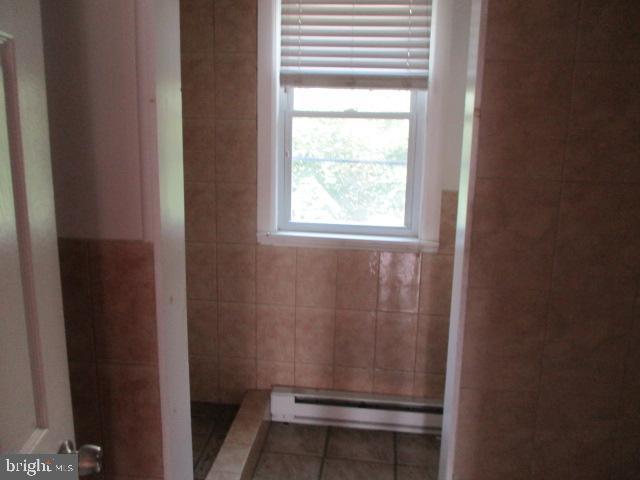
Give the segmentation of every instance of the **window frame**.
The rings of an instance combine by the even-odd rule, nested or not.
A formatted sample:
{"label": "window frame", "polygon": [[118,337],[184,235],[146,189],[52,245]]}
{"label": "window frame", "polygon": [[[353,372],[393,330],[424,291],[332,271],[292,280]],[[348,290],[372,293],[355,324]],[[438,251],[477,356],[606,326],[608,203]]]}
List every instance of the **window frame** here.
{"label": "window frame", "polygon": [[[282,192],[285,182],[284,154],[285,146],[286,109],[283,103],[287,99],[279,80],[280,50],[280,0],[266,0],[258,5],[258,166],[257,191],[257,240],[259,244],[310,247],[380,249],[392,250],[437,252],[439,240],[440,207],[442,183],[440,162],[432,160],[439,158],[434,148],[437,136],[429,131],[428,124],[432,122],[433,93],[424,91],[417,95],[416,112],[420,111],[420,120],[416,122],[414,157],[423,161],[416,161],[412,172],[407,172],[412,178],[413,192],[406,207],[411,207],[410,227],[392,231],[397,227],[369,227],[365,230],[354,226],[343,226],[332,224],[326,231],[318,228],[321,224],[306,225],[307,228],[295,228],[301,224],[281,221],[283,212]],[[425,135],[419,134],[421,129]]]}
{"label": "window frame", "polygon": [[[279,151],[280,171],[282,175],[278,196],[278,230],[284,232],[309,232],[335,234],[417,237],[418,233],[419,219],[415,209],[419,203],[420,185],[419,180],[425,160],[424,141],[417,132],[425,129],[426,115],[426,91],[410,90],[410,109],[408,113],[396,112],[391,113],[322,111],[298,111],[294,110],[295,87],[281,87],[279,104],[282,112],[283,123],[280,134],[283,147]],[[295,222],[291,220],[292,180],[292,159],[290,153],[292,149],[292,126],[294,117],[351,118],[377,119],[392,118],[405,119],[409,121],[409,131],[407,157],[407,170],[404,226],[400,227],[372,225],[334,224],[325,223]]]}

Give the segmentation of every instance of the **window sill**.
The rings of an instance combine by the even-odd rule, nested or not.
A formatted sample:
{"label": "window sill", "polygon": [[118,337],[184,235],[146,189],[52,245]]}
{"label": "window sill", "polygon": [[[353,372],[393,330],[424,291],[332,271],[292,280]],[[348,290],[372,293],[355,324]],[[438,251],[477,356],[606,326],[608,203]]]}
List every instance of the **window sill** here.
{"label": "window sill", "polygon": [[369,235],[333,234],[286,231],[258,233],[257,240],[259,244],[280,246],[322,248],[347,249],[364,249],[394,251],[409,251],[433,253],[438,251],[438,242],[423,240],[413,237],[375,236]]}

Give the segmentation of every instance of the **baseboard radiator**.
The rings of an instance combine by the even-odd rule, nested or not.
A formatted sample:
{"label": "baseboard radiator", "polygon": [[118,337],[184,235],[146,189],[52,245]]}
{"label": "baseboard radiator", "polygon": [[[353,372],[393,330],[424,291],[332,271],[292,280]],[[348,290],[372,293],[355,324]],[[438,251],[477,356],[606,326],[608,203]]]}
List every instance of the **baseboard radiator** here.
{"label": "baseboard radiator", "polygon": [[324,425],[418,433],[440,433],[442,426],[442,417],[443,407],[441,401],[416,401],[400,397],[370,394],[356,394],[348,392],[282,387],[274,387],[271,394],[271,413],[272,421]]}

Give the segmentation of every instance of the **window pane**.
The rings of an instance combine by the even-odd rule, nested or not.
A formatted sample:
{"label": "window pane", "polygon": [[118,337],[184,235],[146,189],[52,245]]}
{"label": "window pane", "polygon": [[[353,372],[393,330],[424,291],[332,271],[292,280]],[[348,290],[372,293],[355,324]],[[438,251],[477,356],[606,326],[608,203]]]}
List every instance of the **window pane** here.
{"label": "window pane", "polygon": [[339,112],[353,111],[378,113],[382,112],[393,113],[410,113],[411,92],[407,90],[377,90],[355,89],[307,88],[295,88],[294,101],[294,110],[300,111]]}
{"label": "window pane", "polygon": [[292,222],[389,226],[402,227],[405,223],[405,208],[409,127],[409,119],[375,119],[317,118],[294,117],[292,123],[292,184],[291,217]]}

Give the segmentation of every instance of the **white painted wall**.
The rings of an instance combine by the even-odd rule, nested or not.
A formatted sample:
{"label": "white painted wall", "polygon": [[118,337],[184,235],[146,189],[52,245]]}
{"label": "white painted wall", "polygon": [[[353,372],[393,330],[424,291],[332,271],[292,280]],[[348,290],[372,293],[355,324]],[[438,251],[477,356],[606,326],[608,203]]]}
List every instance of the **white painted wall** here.
{"label": "white painted wall", "polygon": [[128,0],[57,0],[42,2],[42,10],[48,97],[57,222],[59,235],[65,237],[131,239],[141,239],[143,235],[140,146],[138,123],[137,59],[135,44],[135,2]]}

